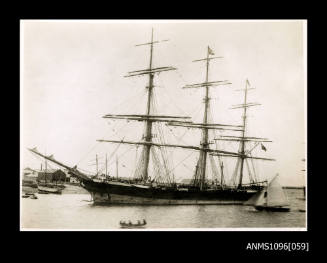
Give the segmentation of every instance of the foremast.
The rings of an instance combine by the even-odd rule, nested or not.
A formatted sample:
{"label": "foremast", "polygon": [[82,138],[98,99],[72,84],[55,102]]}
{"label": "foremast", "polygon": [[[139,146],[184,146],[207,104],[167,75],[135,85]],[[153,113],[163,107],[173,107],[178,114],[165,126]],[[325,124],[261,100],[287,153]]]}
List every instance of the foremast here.
{"label": "foremast", "polygon": [[[150,117],[153,86],[154,73],[151,73],[152,69],[152,65],[153,47],[153,30],[152,28],[151,37],[150,47],[150,51],[149,72],[150,70],[149,77],[149,83],[147,89],[148,89],[147,104],[146,113],[147,117]],[[143,174],[143,179],[145,182],[148,178],[148,169],[149,165],[150,153],[151,144],[149,144],[144,146],[144,160],[145,164],[143,167],[143,171],[142,176]],[[152,122],[149,120],[145,120],[145,134],[144,138],[146,142],[152,142]]]}
{"label": "foremast", "polygon": [[[153,144],[152,140],[153,136],[152,131],[152,126],[153,122],[166,122],[171,121],[171,117],[172,118],[180,119],[179,118],[185,119],[190,117],[169,116],[159,115],[152,115],[151,112],[152,111],[151,107],[153,99],[154,79],[155,73],[159,73],[164,71],[177,70],[173,67],[165,67],[153,68],[153,54],[154,44],[167,41],[169,40],[154,41],[153,36],[153,28],[151,34],[151,42],[135,45],[138,46],[150,45],[150,51],[149,68],[144,70],[139,70],[130,72],[126,77],[130,77],[144,75],[148,75],[148,86],[146,86],[147,92],[147,100],[146,111],[145,115],[116,115],[108,114],[104,116],[104,118],[125,119],[129,120],[144,121],[145,123],[145,132],[143,136],[143,142],[136,142],[132,143],[121,141],[120,143],[143,145],[143,152],[140,158],[143,158],[142,163],[141,179],[145,182],[149,179],[149,171],[150,151]],[[118,142],[106,140],[97,140],[100,141],[104,141],[109,142],[116,143]]]}
{"label": "foremast", "polygon": [[[204,186],[206,169],[207,155],[207,151],[204,150],[209,147],[208,140],[208,131],[207,127],[204,127],[203,127],[202,132],[202,139],[201,143],[200,143],[203,149],[200,152],[199,162],[200,164],[200,170],[197,169],[197,171],[200,171],[199,177],[200,175],[200,189],[202,190]],[[210,104],[209,103],[209,86],[205,84],[205,90],[204,105],[205,103],[203,122],[204,126],[208,123],[208,112]],[[207,50],[206,67],[206,76],[205,83],[208,83],[209,67],[209,58],[210,50],[209,45]]]}

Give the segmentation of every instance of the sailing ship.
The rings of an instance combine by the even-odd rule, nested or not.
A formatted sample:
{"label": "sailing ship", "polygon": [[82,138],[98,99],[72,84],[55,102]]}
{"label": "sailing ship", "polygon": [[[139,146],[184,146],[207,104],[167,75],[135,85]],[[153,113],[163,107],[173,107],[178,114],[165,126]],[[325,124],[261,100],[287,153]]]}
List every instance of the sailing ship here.
{"label": "sailing ship", "polygon": [[[265,158],[251,156],[252,149],[246,150],[245,146],[246,142],[254,142],[256,147],[263,142],[271,142],[264,138],[246,137],[246,109],[259,104],[246,102],[249,82],[247,80],[244,91],[244,103],[235,106],[234,108],[243,109],[243,125],[231,125],[209,122],[210,94],[210,89],[217,86],[230,85],[230,81],[209,81],[209,65],[211,61],[223,57],[214,57],[214,53],[208,45],[206,57],[193,62],[205,62],[206,68],[206,77],[204,82],[184,86],[185,89],[198,88],[205,88],[203,121],[199,123],[192,122],[190,116],[176,116],[159,114],[154,112],[154,77],[160,73],[176,70],[176,67],[153,67],[153,58],[154,45],[168,40],[157,41],[153,40],[153,30],[152,28],[151,41],[137,46],[150,46],[150,59],[148,68],[129,72],[125,77],[148,76],[148,82],[146,87],[147,99],[145,114],[106,114],[102,118],[129,121],[144,122],[144,133],[141,141],[116,140],[102,139],[96,141],[107,143],[133,145],[137,147],[142,146],[142,151],[132,179],[126,180],[115,178],[99,181],[83,172],[75,166],[71,167],[48,156],[39,153],[35,147],[29,151],[67,169],[71,175],[78,177],[82,186],[90,193],[95,204],[126,204],[159,205],[214,204],[241,204],[266,186],[266,181],[251,180],[250,184],[244,184],[243,179],[244,166],[247,159],[274,160]],[[167,147],[200,152],[192,177],[191,183],[181,186],[176,183],[175,176],[168,168],[169,159],[166,151]],[[160,129],[162,124],[175,127],[201,130],[202,134],[199,145],[168,144],[163,137],[164,133]],[[228,151],[213,147],[213,142],[209,140],[209,130],[223,130],[242,133],[241,136],[223,136],[214,139],[217,141],[227,141],[239,143],[239,152]],[[227,185],[224,179],[224,165],[221,158],[238,158],[234,176],[235,185]],[[218,157],[219,165],[221,169],[221,180],[209,184],[207,176],[207,167],[208,159],[215,164],[214,156]],[[155,173],[149,175],[149,169],[150,155],[152,157]],[[159,136],[153,133],[155,124],[159,126]],[[162,156],[162,161],[157,157]]]}
{"label": "sailing ship", "polygon": [[279,184],[278,179],[278,173],[271,181],[266,188],[260,191],[246,202],[243,204],[256,207],[254,208],[260,211],[264,210],[269,211],[286,212],[290,210],[289,205],[290,205],[287,197],[281,185]]}

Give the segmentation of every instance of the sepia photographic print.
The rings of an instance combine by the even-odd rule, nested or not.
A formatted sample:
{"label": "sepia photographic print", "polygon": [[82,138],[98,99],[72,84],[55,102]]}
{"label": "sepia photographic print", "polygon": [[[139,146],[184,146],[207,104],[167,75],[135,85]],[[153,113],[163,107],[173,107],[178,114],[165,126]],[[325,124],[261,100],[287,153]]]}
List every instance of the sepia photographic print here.
{"label": "sepia photographic print", "polygon": [[20,223],[22,231],[62,230],[143,231],[155,230],[218,231],[281,231],[307,231],[307,225],[307,96],[307,20],[20,20]]}

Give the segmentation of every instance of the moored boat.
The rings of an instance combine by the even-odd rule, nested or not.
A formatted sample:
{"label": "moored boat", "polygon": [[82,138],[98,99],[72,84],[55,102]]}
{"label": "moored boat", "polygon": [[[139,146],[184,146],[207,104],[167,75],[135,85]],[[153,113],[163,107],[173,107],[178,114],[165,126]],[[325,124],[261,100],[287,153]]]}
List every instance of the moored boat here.
{"label": "moored boat", "polygon": [[61,194],[62,192],[60,188],[52,187],[42,186],[38,186],[38,193],[43,194]]}

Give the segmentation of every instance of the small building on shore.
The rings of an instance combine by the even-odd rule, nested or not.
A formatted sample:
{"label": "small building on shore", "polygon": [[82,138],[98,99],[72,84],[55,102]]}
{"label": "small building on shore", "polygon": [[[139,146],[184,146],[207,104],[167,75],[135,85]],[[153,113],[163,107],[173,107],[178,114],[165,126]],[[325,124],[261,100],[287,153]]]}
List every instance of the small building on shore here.
{"label": "small building on shore", "polygon": [[37,184],[37,182],[65,182],[75,184],[79,184],[79,182],[78,178],[68,173],[68,171],[59,169],[52,169],[42,170],[32,169],[28,167],[23,169],[23,176],[22,180],[24,185],[35,184]]}
{"label": "small building on shore", "polygon": [[39,181],[46,182],[44,181],[51,182],[65,182],[67,177],[65,173],[62,170],[58,169],[48,169],[45,171],[46,170],[42,170],[38,171],[38,181]]}

